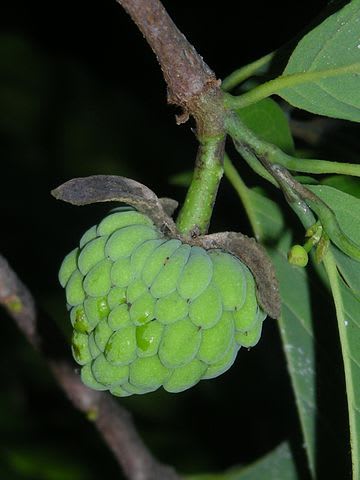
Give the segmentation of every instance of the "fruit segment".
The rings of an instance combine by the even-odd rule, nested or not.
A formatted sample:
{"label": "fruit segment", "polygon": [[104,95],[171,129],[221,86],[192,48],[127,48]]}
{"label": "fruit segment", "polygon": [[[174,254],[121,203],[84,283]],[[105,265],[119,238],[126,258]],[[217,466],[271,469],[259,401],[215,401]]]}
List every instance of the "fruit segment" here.
{"label": "fruit segment", "polygon": [[245,301],[246,289],[246,282],[245,271],[241,262],[232,255],[217,250],[208,252],[214,266],[213,281],[219,290],[222,298],[224,309],[229,310],[240,309]]}
{"label": "fruit segment", "polygon": [[163,334],[159,350],[159,357],[164,365],[170,368],[178,367],[187,363],[195,357],[199,349],[201,338],[201,331],[188,319],[184,319],[166,327]]}
{"label": "fruit segment", "polygon": [[147,286],[150,287],[158,275],[170,259],[171,255],[178,249],[181,244],[180,240],[173,239],[165,242],[153,251],[145,263],[143,269],[142,278]]}
{"label": "fruit segment", "polygon": [[79,248],[76,248],[73,250],[68,254],[66,256],[63,261],[58,275],[59,281],[62,287],[65,287],[68,281],[73,273],[77,268],[77,260],[79,253]]}
{"label": "fruit segment", "polygon": [[192,300],[199,296],[207,287],[212,279],[213,269],[212,263],[206,251],[199,247],[192,247],[190,256],[178,280],[177,288],[180,295],[185,299]]}

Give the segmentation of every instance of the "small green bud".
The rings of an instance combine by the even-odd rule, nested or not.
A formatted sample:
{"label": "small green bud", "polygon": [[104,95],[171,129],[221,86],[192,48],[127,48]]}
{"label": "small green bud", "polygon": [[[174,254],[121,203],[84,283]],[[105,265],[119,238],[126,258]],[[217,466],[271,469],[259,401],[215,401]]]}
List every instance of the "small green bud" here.
{"label": "small green bud", "polygon": [[308,261],[308,254],[302,245],[293,245],[288,254],[288,261],[293,265],[301,267],[305,267],[307,265]]}

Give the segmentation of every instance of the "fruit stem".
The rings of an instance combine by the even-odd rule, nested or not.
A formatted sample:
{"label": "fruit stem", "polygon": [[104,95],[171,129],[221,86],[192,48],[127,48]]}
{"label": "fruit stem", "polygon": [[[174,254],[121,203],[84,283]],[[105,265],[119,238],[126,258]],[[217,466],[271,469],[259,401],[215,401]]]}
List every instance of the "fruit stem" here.
{"label": "fruit stem", "polygon": [[223,163],[225,136],[224,132],[219,135],[199,138],[199,147],[192,181],[186,196],[184,204],[179,214],[177,221],[177,227],[181,233],[194,236],[207,233],[219,184],[223,174]]}

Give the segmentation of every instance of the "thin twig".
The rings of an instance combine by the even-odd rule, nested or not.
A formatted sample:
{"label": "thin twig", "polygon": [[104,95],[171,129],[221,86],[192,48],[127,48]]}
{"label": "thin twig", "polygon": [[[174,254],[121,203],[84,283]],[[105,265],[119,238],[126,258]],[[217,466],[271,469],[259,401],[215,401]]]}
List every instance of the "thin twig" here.
{"label": "thin twig", "polygon": [[160,1],[156,0],[117,0],[130,16],[142,33],[155,54],[162,69],[164,78],[168,87],[168,102],[182,106],[186,106],[191,98],[199,94],[205,89],[214,84],[218,85],[215,75],[202,58],[179,30],[171,19]]}
{"label": "thin twig", "polygon": [[176,26],[159,0],[116,0],[131,17],[142,33],[155,54],[160,65],[168,88],[168,103],[177,105],[182,108],[183,112],[177,119],[178,124],[186,122],[190,115],[195,118],[198,137],[224,134],[224,118],[223,93],[220,87],[221,81],[217,79],[214,73],[205,62]]}
{"label": "thin twig", "polygon": [[[61,334],[54,329],[54,323],[43,314],[39,313],[31,293],[21,281],[5,259],[0,254],[0,304],[4,306],[19,328],[34,348],[46,357],[48,364],[58,383],[74,406],[93,420],[94,424],[109,447],[129,480],[181,480],[172,468],[161,464],[150,453],[139,436],[128,412],[107,394],[89,389],[81,381],[72,364],[63,353],[65,342],[61,342]],[[55,346],[60,343],[60,349]],[[51,344],[51,348],[44,347]]]}
{"label": "thin twig", "polygon": [[184,203],[178,217],[177,226],[181,233],[191,237],[207,232],[220,181],[223,174],[223,164],[224,146],[226,135],[224,122],[225,112],[223,101],[223,93],[220,87],[221,83],[202,58],[175,25],[163,6],[160,0],[116,0],[129,15],[142,33],[155,54],[161,67],[168,90],[168,102],[180,106],[183,113],[177,117],[177,123],[185,123],[191,115],[196,121],[196,134],[200,144],[192,182],[189,189]]}

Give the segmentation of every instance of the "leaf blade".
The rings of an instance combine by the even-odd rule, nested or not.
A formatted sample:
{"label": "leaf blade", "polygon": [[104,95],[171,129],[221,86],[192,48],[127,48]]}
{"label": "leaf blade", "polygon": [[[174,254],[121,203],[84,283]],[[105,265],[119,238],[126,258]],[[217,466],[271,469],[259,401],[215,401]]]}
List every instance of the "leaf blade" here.
{"label": "leaf blade", "polygon": [[353,480],[360,480],[360,369],[360,351],[358,347],[360,340],[360,319],[359,321],[360,302],[346,285],[344,284],[339,275],[333,253],[329,251],[324,260],[324,264],[328,275],[333,296],[337,315],[340,340],[343,356],[348,404],[348,409],[350,428],[350,437],[353,472]]}
{"label": "leaf blade", "polygon": [[288,121],[284,112],[276,102],[270,98],[266,98],[256,103],[236,110],[237,114],[244,123],[249,128],[262,139],[276,145],[288,154],[294,154],[295,150],[294,143]]}
{"label": "leaf blade", "polygon": [[328,18],[302,38],[293,52],[285,69],[283,75],[296,77],[303,75],[304,81],[280,89],[275,92],[294,106],[307,110],[313,113],[360,122],[360,49],[359,26],[360,0],[353,0]]}
{"label": "leaf blade", "polygon": [[[311,275],[309,271],[289,264],[287,258],[287,253],[291,243],[291,233],[284,228],[284,220],[280,207],[271,200],[257,194],[252,197],[255,210],[261,220],[262,229],[266,234],[262,241],[269,244],[268,251],[274,263],[279,283],[282,302],[282,314],[279,320],[279,327],[288,369],[293,389],[310,470],[314,477],[319,468],[317,454],[320,447],[325,444],[329,455],[331,451],[335,453],[344,450],[342,439],[344,434],[340,419],[333,416],[333,412],[318,402],[318,388],[323,391],[338,404],[342,399],[338,398],[342,388],[342,378],[333,355],[328,353],[328,336],[320,335],[318,322],[322,319],[315,316],[319,312],[314,309],[313,299],[316,299],[318,310],[322,311],[328,301],[328,295],[317,278]],[[336,467],[340,477],[346,469],[346,451],[341,458]]]}
{"label": "leaf blade", "polygon": [[[315,358],[315,346],[312,314],[310,306],[310,294],[305,270],[291,266],[287,260],[287,252],[291,242],[291,237],[289,231],[285,232],[285,222],[280,207],[271,200],[252,191],[252,197],[254,208],[258,215],[265,233],[264,242],[276,245],[268,249],[270,255],[274,263],[279,283],[282,303],[282,312],[279,322],[279,328],[297,407],[308,460],[311,472],[315,474],[316,453],[315,447],[316,419],[317,415],[316,398]],[[304,359],[307,359],[306,374],[302,376]],[[279,238],[283,239],[279,243]]]}
{"label": "leaf blade", "polygon": [[333,187],[325,185],[308,185],[307,188],[317,195],[320,198],[335,212],[338,222],[345,233],[354,241],[358,244],[360,244],[360,199]]}
{"label": "leaf blade", "polygon": [[266,480],[277,480],[281,478],[281,480],[300,480],[296,470],[295,462],[290,449],[288,442],[283,442],[271,452],[247,467],[236,467],[224,473],[216,474],[190,475],[192,476],[185,478],[188,480],[257,480],[261,478],[266,478]]}

